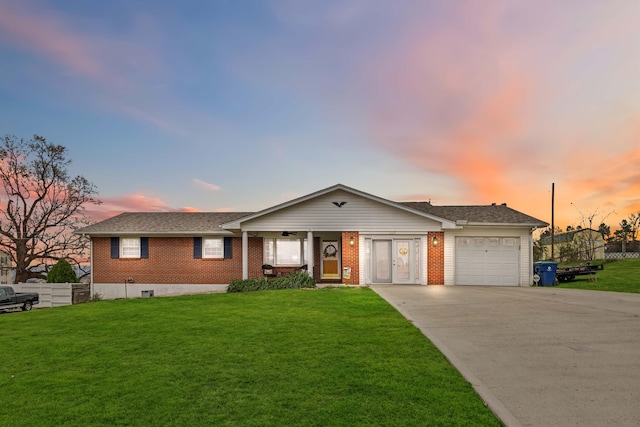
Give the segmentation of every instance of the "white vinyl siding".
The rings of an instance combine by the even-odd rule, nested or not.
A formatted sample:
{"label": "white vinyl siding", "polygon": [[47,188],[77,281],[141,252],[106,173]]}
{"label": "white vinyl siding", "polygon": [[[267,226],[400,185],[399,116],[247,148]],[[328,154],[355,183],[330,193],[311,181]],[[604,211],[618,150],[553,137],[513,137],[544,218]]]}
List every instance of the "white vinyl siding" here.
{"label": "white vinyl siding", "polygon": [[224,247],[222,238],[202,238],[202,258],[211,258],[209,259],[224,258]]}
{"label": "white vinyl siding", "polygon": [[[406,234],[417,233],[423,234],[429,231],[441,231],[441,223],[422,216],[363,197],[343,191],[337,191],[301,203],[242,223],[242,231],[276,232],[312,229],[314,232],[333,231],[388,232],[402,233]],[[347,202],[339,208],[332,203],[335,202]]]}
{"label": "white vinyl siding", "polygon": [[140,238],[120,238],[120,258],[140,258],[141,253],[140,250],[141,246],[140,242]]}

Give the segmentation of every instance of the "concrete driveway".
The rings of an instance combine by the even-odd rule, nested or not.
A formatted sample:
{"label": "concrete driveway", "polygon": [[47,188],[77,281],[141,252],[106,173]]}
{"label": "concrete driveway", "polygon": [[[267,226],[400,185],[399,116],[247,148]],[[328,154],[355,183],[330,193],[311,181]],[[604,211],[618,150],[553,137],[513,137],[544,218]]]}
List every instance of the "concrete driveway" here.
{"label": "concrete driveway", "polygon": [[640,426],[640,294],[588,291],[555,288],[374,285],[373,289],[420,329],[441,351],[474,387],[489,406],[507,426]]}

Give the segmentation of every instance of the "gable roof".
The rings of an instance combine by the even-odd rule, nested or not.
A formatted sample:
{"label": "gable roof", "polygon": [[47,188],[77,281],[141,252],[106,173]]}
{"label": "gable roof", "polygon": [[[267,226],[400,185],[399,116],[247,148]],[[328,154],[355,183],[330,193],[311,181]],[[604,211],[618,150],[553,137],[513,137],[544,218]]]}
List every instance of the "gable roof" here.
{"label": "gable roof", "polygon": [[75,233],[96,236],[129,235],[133,236],[166,235],[190,235],[207,234],[230,235],[232,231],[242,229],[241,223],[293,206],[338,190],[342,190],[440,223],[443,229],[456,229],[466,225],[542,227],[549,225],[544,222],[503,205],[459,206],[435,206],[427,202],[395,202],[357,190],[341,184],[332,186],[257,212],[132,212],[124,213],[89,226],[76,230]]}
{"label": "gable roof", "polygon": [[436,206],[432,205],[428,202],[400,202],[404,205],[419,210],[430,213],[433,215],[453,221],[460,225],[501,225],[543,227],[549,225],[545,222],[508,207],[504,204],[500,205],[495,204],[489,205],[453,206]]}
{"label": "gable roof", "polygon": [[135,213],[127,212],[89,226],[76,230],[75,234],[100,235],[168,235],[174,235],[178,234],[191,235],[200,233],[205,234],[232,234],[219,226],[224,223],[249,214],[244,212],[216,212],[212,213],[198,212],[155,212]]}
{"label": "gable roof", "polygon": [[324,195],[339,190],[345,191],[352,194],[409,212],[435,221],[441,223],[443,229],[448,229],[457,228],[455,222],[426,211],[413,208],[400,203],[395,202],[352,188],[342,184],[341,183],[280,204],[236,220],[221,225],[226,229],[241,229],[241,223],[247,221],[270,214]]}

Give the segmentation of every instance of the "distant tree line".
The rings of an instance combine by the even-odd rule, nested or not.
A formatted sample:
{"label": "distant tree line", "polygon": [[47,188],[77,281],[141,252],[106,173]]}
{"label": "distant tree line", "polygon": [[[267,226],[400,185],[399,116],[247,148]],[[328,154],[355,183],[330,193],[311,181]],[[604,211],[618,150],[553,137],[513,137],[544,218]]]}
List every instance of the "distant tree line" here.
{"label": "distant tree line", "polygon": [[[640,212],[630,215],[619,222],[617,228],[612,232],[611,227],[604,222],[608,215],[603,218],[599,221],[595,221],[596,213],[585,215],[581,215],[578,225],[570,225],[563,229],[556,226],[554,230],[554,235],[559,235],[564,233],[589,229],[594,230],[601,234],[604,240],[606,252],[640,252],[640,216]],[[592,253],[596,249],[591,241],[582,241],[585,239],[578,239],[574,245],[565,245],[560,248],[559,258],[563,260],[590,259],[589,253]],[[544,249],[541,243],[542,240],[550,236],[552,232],[551,227],[548,227],[542,231],[539,240],[534,243],[534,255],[538,255],[537,259],[541,259],[544,254]],[[595,228],[594,223],[599,225]]]}

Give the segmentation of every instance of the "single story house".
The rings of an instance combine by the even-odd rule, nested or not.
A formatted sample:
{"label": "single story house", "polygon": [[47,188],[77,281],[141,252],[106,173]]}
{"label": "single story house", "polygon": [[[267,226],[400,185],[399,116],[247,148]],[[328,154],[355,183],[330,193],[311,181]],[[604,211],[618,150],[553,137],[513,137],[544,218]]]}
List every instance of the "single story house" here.
{"label": "single story house", "polygon": [[548,260],[552,259],[560,262],[583,260],[587,261],[605,259],[605,242],[604,237],[601,232],[588,228],[581,228],[567,232],[554,234],[554,242],[553,255],[551,252],[551,235],[540,238],[540,244],[543,250],[543,259]]}
{"label": "single story house", "polygon": [[[529,286],[532,282],[532,231],[546,223],[501,204],[477,206],[435,206],[428,202],[395,202],[339,184],[257,212],[192,213],[180,212],[146,213],[124,213],[76,231],[91,238],[92,292],[100,293],[104,298],[140,296],[143,290],[157,295],[221,291],[234,279],[286,274],[303,268],[319,282],[355,285],[384,284]],[[264,264],[272,267],[265,272]]]}

